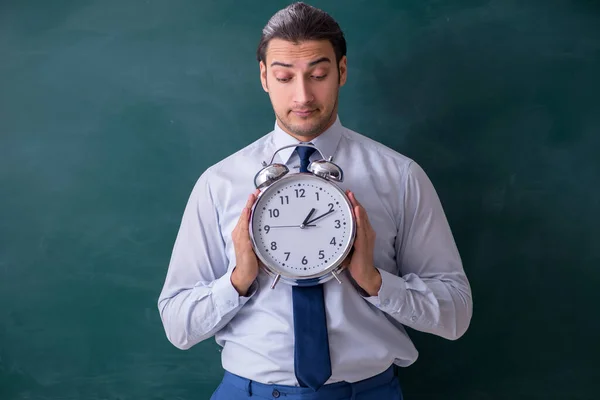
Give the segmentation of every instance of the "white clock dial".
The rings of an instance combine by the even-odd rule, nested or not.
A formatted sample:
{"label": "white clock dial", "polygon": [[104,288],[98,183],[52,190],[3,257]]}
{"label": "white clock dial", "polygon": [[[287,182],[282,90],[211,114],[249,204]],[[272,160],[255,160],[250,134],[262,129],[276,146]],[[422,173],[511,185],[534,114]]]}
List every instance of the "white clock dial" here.
{"label": "white clock dial", "polygon": [[268,187],[259,197],[255,205],[252,217],[252,235],[257,255],[265,265],[270,266],[276,273],[293,278],[308,278],[320,275],[327,270],[332,269],[340,264],[348,253],[353,243],[354,229],[351,206],[342,191],[334,185],[322,178],[308,174],[296,174],[286,176]]}

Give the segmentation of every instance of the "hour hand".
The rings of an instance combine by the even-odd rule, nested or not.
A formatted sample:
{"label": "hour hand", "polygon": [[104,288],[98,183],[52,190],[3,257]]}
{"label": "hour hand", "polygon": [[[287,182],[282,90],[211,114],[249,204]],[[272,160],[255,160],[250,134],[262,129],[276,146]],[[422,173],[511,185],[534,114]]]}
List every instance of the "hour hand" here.
{"label": "hour hand", "polygon": [[311,210],[304,220],[301,224],[300,227],[303,228],[307,225],[309,220],[312,215],[316,210],[317,209],[313,208]]}

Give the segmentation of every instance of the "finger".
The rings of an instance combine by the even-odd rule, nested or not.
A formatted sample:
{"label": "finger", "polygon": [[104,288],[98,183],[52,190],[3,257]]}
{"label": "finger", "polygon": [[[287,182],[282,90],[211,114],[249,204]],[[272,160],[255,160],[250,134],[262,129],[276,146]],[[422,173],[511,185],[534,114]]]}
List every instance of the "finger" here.
{"label": "finger", "polygon": [[249,222],[251,211],[251,209],[254,203],[256,198],[254,194],[250,194],[248,198],[247,202],[243,210],[242,211],[238,224],[243,231],[248,231],[249,227]]}
{"label": "finger", "polygon": [[353,192],[351,197],[355,200],[354,201],[360,210],[361,217],[363,221],[363,225],[366,227],[371,227],[370,222],[366,210],[362,205],[356,198]]}
{"label": "finger", "polygon": [[356,208],[357,204],[356,205],[356,200],[353,195],[353,193],[349,190],[347,190],[345,191],[346,195],[350,201],[351,205],[351,209],[355,222],[357,218],[356,212]]}
{"label": "finger", "polygon": [[[356,198],[353,192],[347,189],[346,193],[353,207],[352,206],[353,213],[358,224],[362,225],[359,227],[368,226],[368,218],[366,212],[364,208]],[[361,221],[358,220],[361,219]]]}
{"label": "finger", "polygon": [[365,209],[357,199],[353,192],[349,191],[348,190],[349,197],[351,202],[353,206],[354,214],[356,215],[357,223],[359,223],[358,218],[359,220],[359,214],[361,220],[360,222],[362,227],[366,227],[370,226],[370,223],[369,223],[367,214]]}
{"label": "finger", "polygon": [[254,193],[250,194],[249,196],[246,204],[246,208],[251,209],[255,201],[256,197]]}
{"label": "finger", "polygon": [[363,234],[365,226],[364,215],[364,210],[361,206],[356,206],[355,205],[354,210],[356,217],[357,228],[358,228]]}
{"label": "finger", "polygon": [[363,225],[366,227],[364,228],[370,229],[371,227],[371,226],[367,211],[366,210],[362,205],[359,205],[361,215],[362,221],[363,219]]}
{"label": "finger", "polygon": [[347,193],[353,206],[362,206],[358,200],[357,200],[355,195],[352,191],[348,190]]}
{"label": "finger", "polygon": [[353,208],[357,205],[356,200],[354,196],[353,192],[349,191],[351,190],[346,190],[346,194],[349,199],[351,204],[352,204]]}

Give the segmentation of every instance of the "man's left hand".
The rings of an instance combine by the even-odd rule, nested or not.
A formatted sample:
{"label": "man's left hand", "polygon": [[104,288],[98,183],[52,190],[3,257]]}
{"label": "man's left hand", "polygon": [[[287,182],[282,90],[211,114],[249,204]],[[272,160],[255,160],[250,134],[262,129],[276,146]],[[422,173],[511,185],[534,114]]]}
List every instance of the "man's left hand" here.
{"label": "man's left hand", "polygon": [[346,193],[352,205],[357,228],[353,251],[349,257],[344,262],[347,266],[349,272],[356,283],[366,292],[371,296],[376,296],[380,289],[382,282],[381,276],[379,272],[374,266],[374,248],[376,235],[369,221],[366,211],[356,198],[353,192],[347,190]]}

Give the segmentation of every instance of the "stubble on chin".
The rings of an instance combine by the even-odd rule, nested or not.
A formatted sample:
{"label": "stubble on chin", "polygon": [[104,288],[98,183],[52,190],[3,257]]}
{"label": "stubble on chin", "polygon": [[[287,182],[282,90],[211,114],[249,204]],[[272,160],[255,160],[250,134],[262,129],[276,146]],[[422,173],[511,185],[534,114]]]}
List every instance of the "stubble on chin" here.
{"label": "stubble on chin", "polygon": [[[319,121],[315,124],[305,128],[298,126],[287,120],[282,119],[278,114],[277,116],[278,120],[280,121],[287,131],[292,133],[293,135],[298,136],[309,139],[311,139],[317,136],[322,133],[326,126],[328,125],[329,121],[328,119]],[[290,115],[291,111],[287,113]]]}

